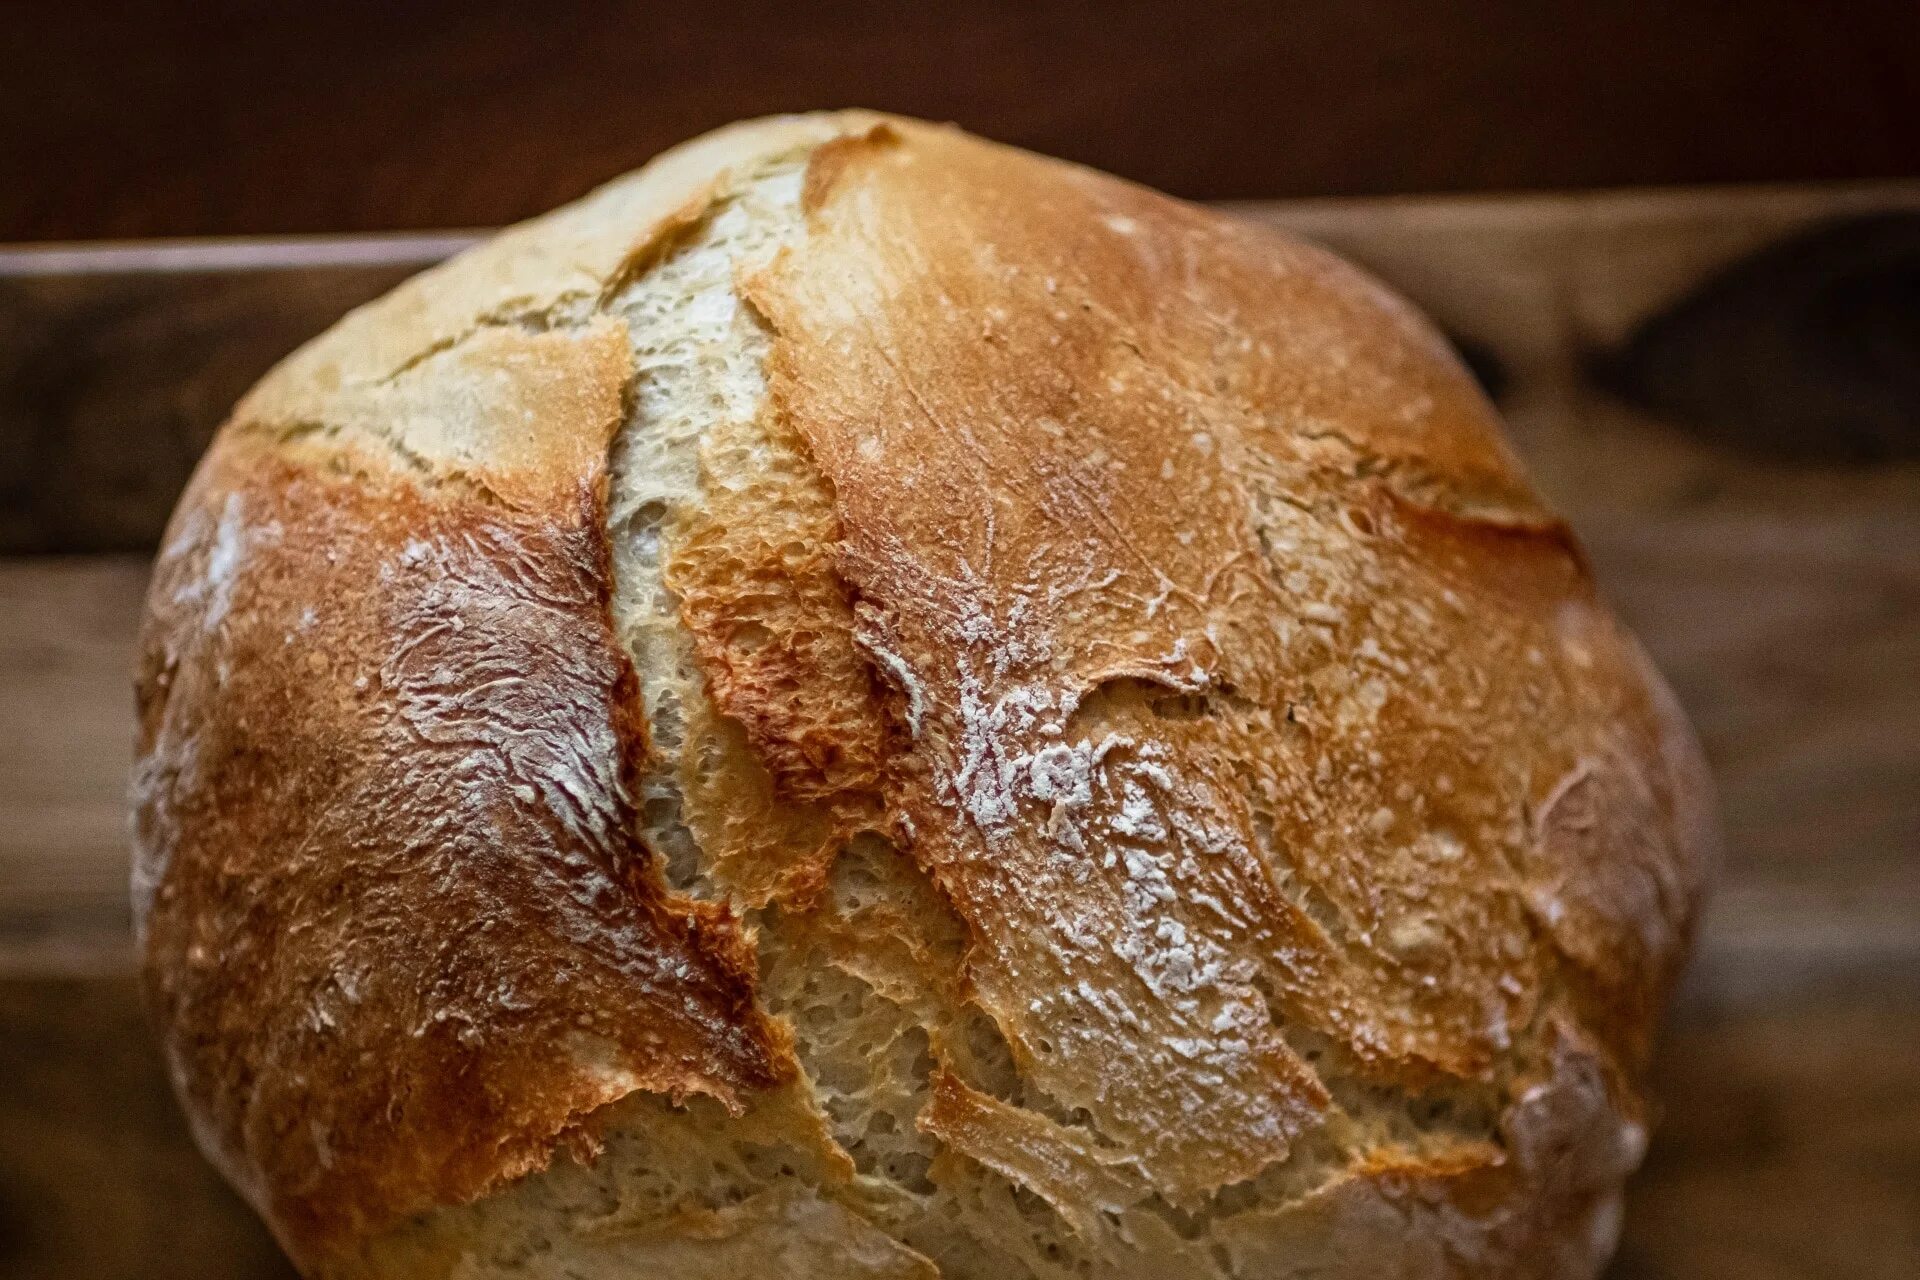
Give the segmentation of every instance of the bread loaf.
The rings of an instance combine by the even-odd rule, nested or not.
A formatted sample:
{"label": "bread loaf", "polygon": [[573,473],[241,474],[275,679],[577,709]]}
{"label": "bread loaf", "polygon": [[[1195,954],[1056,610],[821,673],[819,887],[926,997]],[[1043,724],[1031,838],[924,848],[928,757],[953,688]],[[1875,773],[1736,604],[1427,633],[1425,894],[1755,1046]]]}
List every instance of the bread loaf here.
{"label": "bread loaf", "polygon": [[1596,595],[1576,542],[1528,486],[1487,403],[1435,332],[1399,298],[1317,248],[1098,174],[908,120],[841,112],[726,128],[407,283],[290,356],[238,405],[180,503],[153,577],[139,676],[135,897],[148,991],[182,1100],[203,1145],[310,1275],[474,1277],[1576,1277],[1601,1267],[1647,1124],[1640,1083],[1656,1013],[1683,956],[1714,837],[1700,755],[1666,688]]}

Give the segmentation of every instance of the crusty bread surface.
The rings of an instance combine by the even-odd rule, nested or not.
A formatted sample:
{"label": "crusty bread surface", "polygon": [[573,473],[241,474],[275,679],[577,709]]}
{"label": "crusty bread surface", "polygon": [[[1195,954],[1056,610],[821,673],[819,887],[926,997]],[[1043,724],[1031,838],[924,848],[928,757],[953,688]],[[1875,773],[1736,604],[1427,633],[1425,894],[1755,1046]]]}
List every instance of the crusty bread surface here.
{"label": "crusty bread surface", "polygon": [[134,893],[150,1001],[199,1141],[311,1275],[452,1277],[1573,1277],[1598,1272],[1646,1139],[1641,1077],[1659,1007],[1682,959],[1715,839],[1699,751],[1665,687],[1595,593],[1576,542],[1531,490],[1484,399],[1430,326],[1380,285],[1314,247],[1098,174],[915,122],[854,112],[755,121],[696,140],[587,198],[421,275],[290,356],[236,408],[180,504],[155,571],[141,653]]}

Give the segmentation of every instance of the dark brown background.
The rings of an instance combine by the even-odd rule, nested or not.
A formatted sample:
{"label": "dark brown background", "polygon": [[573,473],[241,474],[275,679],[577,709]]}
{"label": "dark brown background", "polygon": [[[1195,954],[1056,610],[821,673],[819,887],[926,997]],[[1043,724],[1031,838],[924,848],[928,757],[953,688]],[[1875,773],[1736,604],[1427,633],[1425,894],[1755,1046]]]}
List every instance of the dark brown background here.
{"label": "dark brown background", "polygon": [[984,134],[1091,163],[1192,198],[1215,198],[1871,177],[1920,173],[1920,14],[1912,0],[1596,1],[1558,4],[1538,0],[1094,3],[503,3],[499,0],[125,4],[0,2],[0,241],[494,225],[540,212],[691,134],[739,116],[825,105],[864,105],[959,121]]}
{"label": "dark brown background", "polygon": [[[600,5],[419,2],[118,5],[0,0],[0,240],[391,230],[496,224],[545,209],[703,128],[750,113],[852,102],[937,117],[1194,196],[1276,200],[1239,208],[1337,247],[1406,292],[1476,358],[1541,486],[1576,525],[1602,581],[1688,705],[1717,773],[1729,842],[1719,889],[1652,1073],[1663,1116],[1608,1280],[1913,1280],[1920,1272],[1920,418],[1920,181],[1805,186],[1805,182],[1920,175],[1920,0],[1585,3],[1168,0],[1164,4]],[[0,251],[0,1275],[9,1280],[283,1280],[289,1274],[261,1227],[194,1152],[138,1007],[128,933],[124,793],[132,715],[127,678],[151,548],[188,468],[236,395],[288,348],[452,248],[452,239],[340,237],[315,241]],[[1529,198],[1294,201],[1286,197],[1746,182],[1788,186]],[[1730,292],[1710,282],[1816,226],[1826,247]],[[1689,394],[1631,396],[1635,362]],[[1899,235],[1865,237],[1858,216],[1901,219]]]}

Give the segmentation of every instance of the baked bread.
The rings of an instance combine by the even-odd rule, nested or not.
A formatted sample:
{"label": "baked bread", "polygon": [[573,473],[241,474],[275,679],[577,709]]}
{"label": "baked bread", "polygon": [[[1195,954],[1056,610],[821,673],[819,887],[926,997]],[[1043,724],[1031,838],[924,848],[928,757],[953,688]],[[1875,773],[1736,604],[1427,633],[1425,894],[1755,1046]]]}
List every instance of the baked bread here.
{"label": "baked bread", "polygon": [[1488,405],[1437,335],[1403,301],[1319,249],[1095,173],[911,121],[846,112],[733,126],[416,278],[292,355],[239,404],[179,505],[153,579],[139,677],[135,899],[148,988],[172,1072],[203,1145],[311,1275],[476,1277],[1585,1276],[1607,1256],[1646,1123],[1639,1082],[1655,1017],[1684,952],[1714,834],[1700,755],[1668,692],[1595,593],[1575,541],[1528,487]]}

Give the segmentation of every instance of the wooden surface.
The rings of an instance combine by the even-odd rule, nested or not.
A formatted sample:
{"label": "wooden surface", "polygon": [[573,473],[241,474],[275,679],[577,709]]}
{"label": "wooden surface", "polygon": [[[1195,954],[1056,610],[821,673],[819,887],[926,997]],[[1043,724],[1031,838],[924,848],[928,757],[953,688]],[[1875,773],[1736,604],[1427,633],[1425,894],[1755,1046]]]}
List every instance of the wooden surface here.
{"label": "wooden surface", "polygon": [[810,107],[864,105],[943,119],[1199,199],[1882,177],[1920,174],[1920,26],[1911,0],[1665,0],[1452,0],[983,0],[882,4],[716,0],[674,5],[628,0],[412,0],[388,2],[17,0],[0,8],[7,57],[0,106],[0,240],[376,230],[500,224],[565,201],[678,140],[735,118]]}
{"label": "wooden surface", "polygon": [[0,1161],[0,1275],[12,1280],[275,1280],[293,1275],[264,1229],[196,1152],[157,1060],[131,979],[24,978],[0,976]]}
{"label": "wooden surface", "polygon": [[211,256],[195,245],[162,252],[0,252],[0,553],[150,549],[181,485],[219,418],[270,362],[354,305],[377,295],[446,251],[445,237],[347,248],[348,263],[309,267],[296,247],[276,246],[266,267],[248,245]]}
{"label": "wooden surface", "polygon": [[[1243,206],[1339,247],[1411,294],[1477,359],[1539,481],[1581,532],[1599,576],[1689,706],[1718,773],[1729,840],[1722,884],[1659,1059],[1655,1080],[1667,1115],[1633,1195],[1616,1280],[1920,1276],[1920,462],[1785,461],[1720,434],[1651,418],[1599,391],[1588,374],[1648,318],[1727,264],[1821,218],[1920,206],[1920,183],[1846,188]],[[144,576],[143,556],[133,553],[0,558],[0,1040],[0,1275],[279,1275],[258,1229],[193,1160],[137,1021],[125,937],[123,782],[131,720],[126,669]],[[452,240],[348,241],[1,255],[0,344],[0,475],[11,547],[149,547],[187,461],[229,398],[301,332],[448,248]]]}

